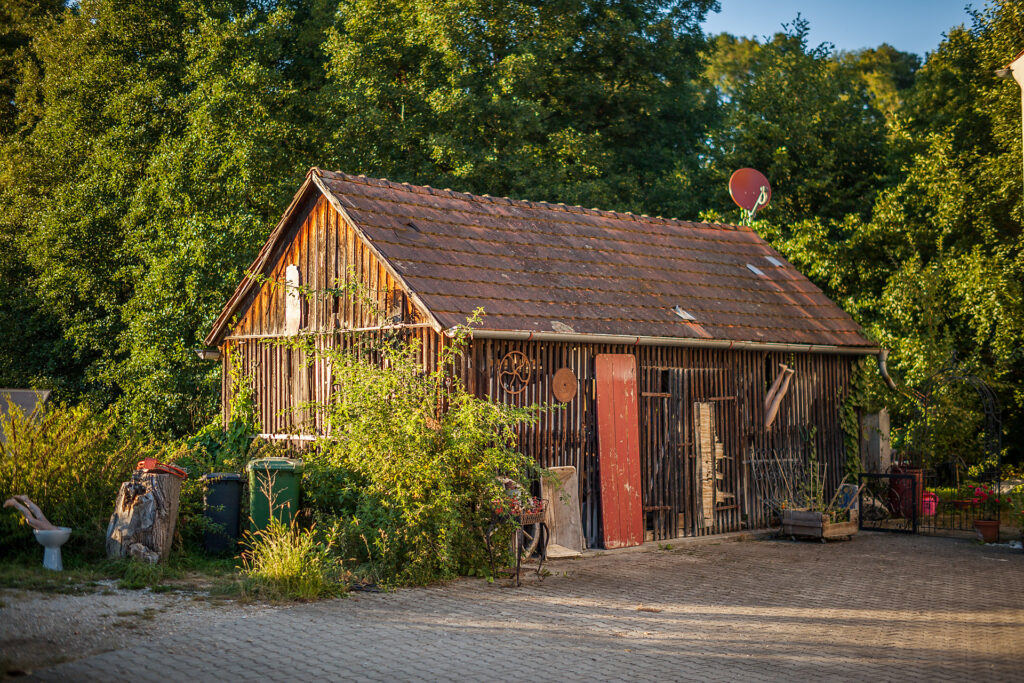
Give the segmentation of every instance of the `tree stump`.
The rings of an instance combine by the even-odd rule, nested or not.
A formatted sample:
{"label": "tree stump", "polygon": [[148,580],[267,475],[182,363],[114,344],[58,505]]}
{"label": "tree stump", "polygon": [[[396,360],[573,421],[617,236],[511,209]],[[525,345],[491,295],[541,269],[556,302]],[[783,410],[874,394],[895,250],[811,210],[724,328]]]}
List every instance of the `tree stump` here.
{"label": "tree stump", "polygon": [[130,480],[122,484],[107,530],[106,548],[108,557],[130,557],[154,564],[168,559],[173,538],[178,511],[181,483],[179,478],[170,474],[137,472]]}

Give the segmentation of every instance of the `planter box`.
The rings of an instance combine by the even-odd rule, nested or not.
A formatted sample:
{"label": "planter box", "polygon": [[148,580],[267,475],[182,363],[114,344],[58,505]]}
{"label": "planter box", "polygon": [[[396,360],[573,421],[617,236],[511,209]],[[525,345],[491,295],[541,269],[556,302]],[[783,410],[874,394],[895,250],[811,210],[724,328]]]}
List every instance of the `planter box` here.
{"label": "planter box", "polygon": [[858,518],[856,509],[850,512],[850,520],[842,522],[832,522],[830,516],[826,513],[801,510],[784,510],[782,521],[782,534],[798,537],[828,539],[849,537],[858,532]]}

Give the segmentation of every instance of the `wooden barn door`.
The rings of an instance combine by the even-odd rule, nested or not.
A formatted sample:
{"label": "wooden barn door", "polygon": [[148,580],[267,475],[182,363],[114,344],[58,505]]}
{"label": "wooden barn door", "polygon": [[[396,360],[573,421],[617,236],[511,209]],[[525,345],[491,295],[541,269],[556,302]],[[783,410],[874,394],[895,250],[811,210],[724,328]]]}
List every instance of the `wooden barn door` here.
{"label": "wooden barn door", "polygon": [[643,543],[644,529],[641,494],[641,481],[638,425],[636,360],[632,354],[598,354],[595,358],[596,411],[598,431],[599,473],[601,496],[601,515],[605,548],[619,548],[639,545]]}

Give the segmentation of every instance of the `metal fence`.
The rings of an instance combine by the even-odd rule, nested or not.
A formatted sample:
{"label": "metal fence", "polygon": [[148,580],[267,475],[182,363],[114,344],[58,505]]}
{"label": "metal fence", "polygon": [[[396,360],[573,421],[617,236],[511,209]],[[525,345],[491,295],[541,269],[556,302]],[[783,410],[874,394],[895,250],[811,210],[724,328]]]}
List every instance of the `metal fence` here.
{"label": "metal fence", "polygon": [[917,533],[922,491],[920,477],[909,473],[877,474],[861,473],[858,480],[859,529],[908,533]]}
{"label": "metal fence", "polygon": [[[918,469],[909,469],[899,473],[877,474],[859,474],[860,529],[930,534],[975,533],[975,521],[992,517],[994,513],[991,505],[986,505],[973,493],[964,493],[961,487],[939,487],[934,484],[935,474]],[[999,480],[986,484],[994,491],[999,491]]]}

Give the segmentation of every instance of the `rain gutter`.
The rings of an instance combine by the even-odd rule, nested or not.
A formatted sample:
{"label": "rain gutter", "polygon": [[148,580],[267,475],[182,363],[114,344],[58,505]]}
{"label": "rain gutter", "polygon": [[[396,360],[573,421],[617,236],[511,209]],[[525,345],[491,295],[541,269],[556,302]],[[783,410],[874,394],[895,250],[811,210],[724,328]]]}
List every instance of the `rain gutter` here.
{"label": "rain gutter", "polygon": [[[746,350],[770,352],[791,352],[870,356],[879,354],[882,350],[876,347],[852,347],[816,344],[771,343],[765,342],[715,340],[696,338],[659,337],[649,336],[593,334],[564,333],[537,331],[524,331],[472,329],[472,337],[478,339],[495,339],[529,341],[605,344],[636,346],[659,346]],[[445,331],[448,336],[453,336],[454,328]]]}

